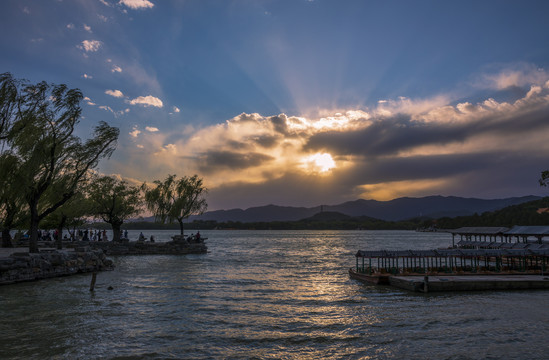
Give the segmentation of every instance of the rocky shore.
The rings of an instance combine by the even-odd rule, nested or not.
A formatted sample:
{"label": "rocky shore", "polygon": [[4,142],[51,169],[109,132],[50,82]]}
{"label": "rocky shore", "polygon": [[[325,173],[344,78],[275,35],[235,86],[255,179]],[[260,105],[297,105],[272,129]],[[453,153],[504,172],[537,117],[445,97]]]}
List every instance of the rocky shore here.
{"label": "rocky shore", "polygon": [[28,248],[2,249],[0,256],[0,285],[57,277],[66,276],[81,273],[93,272],[107,270],[112,270],[114,267],[113,261],[107,258],[103,250],[86,247],[78,247],[73,249],[59,250],[48,248],[42,248],[39,253],[29,253]]}
{"label": "rocky shore", "polygon": [[113,261],[105,256],[134,255],[169,255],[202,254],[207,253],[207,247],[202,239],[197,240],[189,237],[175,236],[168,242],[132,241],[127,240],[99,242],[95,241],[67,242],[63,243],[64,250],[55,250],[55,242],[40,242],[41,249],[39,253],[28,253],[28,247],[20,248],[0,248],[0,285],[64,276],[80,273],[93,272],[114,269]]}
{"label": "rocky shore", "polygon": [[172,236],[173,241],[165,242],[135,241],[128,241],[126,238],[116,242],[112,241],[108,242],[90,242],[89,245],[95,249],[101,249],[108,255],[173,255],[196,254],[202,254],[207,253],[207,247],[202,239],[198,241],[190,240],[181,236]]}

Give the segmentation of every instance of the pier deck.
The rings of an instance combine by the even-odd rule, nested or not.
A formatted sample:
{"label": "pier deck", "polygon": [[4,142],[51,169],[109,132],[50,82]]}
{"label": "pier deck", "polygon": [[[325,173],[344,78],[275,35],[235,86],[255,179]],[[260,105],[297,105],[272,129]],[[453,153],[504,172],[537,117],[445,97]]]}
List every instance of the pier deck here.
{"label": "pier deck", "polygon": [[549,289],[549,275],[544,276],[538,275],[508,275],[504,274],[498,275],[451,275],[429,276],[391,276],[389,279],[390,285],[404,289],[419,292],[467,291],[480,290],[508,290],[545,289]]}

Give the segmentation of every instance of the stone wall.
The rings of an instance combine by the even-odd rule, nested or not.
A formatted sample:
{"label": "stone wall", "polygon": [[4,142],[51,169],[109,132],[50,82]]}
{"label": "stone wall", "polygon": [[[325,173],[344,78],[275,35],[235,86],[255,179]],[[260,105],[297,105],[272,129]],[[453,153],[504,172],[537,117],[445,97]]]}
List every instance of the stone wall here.
{"label": "stone wall", "polygon": [[115,267],[111,259],[106,258],[105,253],[101,250],[92,250],[88,247],[86,248],[80,248],[63,250],[43,249],[38,253],[19,252],[15,252],[8,256],[4,256],[0,257],[0,285],[28,281],[64,276],[80,273],[92,272],[106,270],[111,270]]}

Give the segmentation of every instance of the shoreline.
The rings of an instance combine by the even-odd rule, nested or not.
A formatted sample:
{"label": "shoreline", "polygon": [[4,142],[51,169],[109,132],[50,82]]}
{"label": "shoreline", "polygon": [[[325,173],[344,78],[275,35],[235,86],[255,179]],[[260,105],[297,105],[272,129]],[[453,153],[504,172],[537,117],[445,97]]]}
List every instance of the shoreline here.
{"label": "shoreline", "polygon": [[97,250],[86,247],[79,247],[72,249],[67,249],[59,250],[51,248],[41,248],[38,253],[29,253],[27,248],[1,248],[0,253],[0,285],[6,285],[50,278],[61,277],[83,273],[92,273],[114,269],[114,264],[112,260],[107,258],[105,254],[102,250]]}
{"label": "shoreline", "polygon": [[29,247],[0,248],[0,286],[22,282],[39,280],[49,278],[60,277],[83,273],[95,272],[114,269],[114,262],[106,256],[145,255],[172,255],[207,254],[207,247],[204,242],[205,239],[191,240],[178,236],[174,236],[172,241],[166,242],[132,241],[125,239],[118,241],[93,241],[63,242],[63,249],[57,250],[55,242],[40,242],[38,253],[29,253]]}

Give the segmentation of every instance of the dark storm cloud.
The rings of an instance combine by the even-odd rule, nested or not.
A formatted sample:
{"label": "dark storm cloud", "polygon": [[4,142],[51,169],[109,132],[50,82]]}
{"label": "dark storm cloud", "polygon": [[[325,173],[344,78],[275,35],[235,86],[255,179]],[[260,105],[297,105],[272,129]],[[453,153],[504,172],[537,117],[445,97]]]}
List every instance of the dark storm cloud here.
{"label": "dark storm cloud", "polygon": [[252,148],[251,144],[245,142],[233,140],[227,140],[225,144],[226,147],[232,150],[238,150],[240,151],[251,150]]}
{"label": "dark storm cloud", "polygon": [[280,139],[281,138],[277,136],[267,135],[259,135],[255,136],[250,136],[239,141],[235,140],[226,140],[224,146],[230,150],[239,151],[253,151],[254,145],[258,145],[264,148],[271,148],[275,147]]}
{"label": "dark storm cloud", "polygon": [[[542,169],[547,166],[545,154],[536,154],[516,153],[511,151],[507,153],[484,153],[480,154],[423,156],[383,161],[364,162],[349,170],[337,170],[332,177],[309,176],[297,173],[289,173],[279,178],[274,178],[261,183],[230,183],[211,190],[210,195],[212,208],[233,208],[241,198],[254,199],[247,202],[247,207],[264,205],[272,203],[279,205],[296,204],[303,206],[331,205],[365,196],[360,186],[367,184],[375,184],[394,181],[446,179],[444,189],[427,189],[422,193],[409,193],[408,196],[448,195],[484,198],[500,198],[512,196],[521,196],[541,193],[537,180]],[[522,187],[516,186],[523,183]]]}
{"label": "dark storm cloud", "polygon": [[209,151],[209,152],[202,154],[197,160],[199,164],[199,170],[205,173],[210,173],[218,170],[221,168],[238,169],[242,169],[261,165],[272,160],[274,158],[265,154],[255,153],[239,153],[227,151]]}
{"label": "dark storm cloud", "polygon": [[[310,137],[304,148],[313,151],[323,150],[332,152],[339,155],[343,154],[348,155],[356,154],[374,156],[391,155],[423,145],[445,145],[458,142],[463,142],[472,137],[485,135],[514,136],[542,130],[546,131],[549,126],[549,105],[546,100],[542,101],[521,102],[519,110],[511,108],[507,111],[494,111],[477,116],[471,115],[474,119],[470,121],[447,121],[441,116],[441,121],[429,122],[413,119],[408,115],[398,115],[393,117],[376,120],[369,126],[360,130],[322,132]],[[474,110],[479,110],[475,106],[469,105]],[[465,115],[457,113],[461,116]]]}
{"label": "dark storm cloud", "polygon": [[[321,204],[335,204],[359,198],[385,199],[403,196],[452,195],[486,198],[542,194],[537,181],[541,171],[549,167],[547,159],[549,149],[544,134],[549,133],[549,85],[533,87],[515,102],[499,102],[491,98],[477,103],[462,102],[454,105],[440,105],[435,101],[417,104],[407,100],[384,103],[360,119],[352,112],[319,119],[294,118],[283,115],[264,117],[254,114],[229,121],[231,139],[223,138],[216,150],[203,151],[198,158],[202,172],[212,175],[217,171],[235,170],[238,181],[231,181],[230,177],[211,190],[212,208],[228,208],[244,199],[250,207],[269,203],[314,206]],[[320,172],[303,165],[314,153],[319,154],[328,153],[335,161],[335,166],[326,172]],[[285,161],[273,161],[271,149],[275,149]]]}
{"label": "dark storm cloud", "polygon": [[467,132],[469,136],[476,134],[487,134],[489,133],[501,135],[518,135],[522,133],[541,131],[546,131],[549,126],[549,103],[545,102],[544,103],[533,102],[525,104],[524,108],[517,111],[511,111],[501,114],[494,114],[482,118],[478,121],[472,124],[467,127]]}
{"label": "dark storm cloud", "polygon": [[473,172],[492,167],[507,165],[509,160],[516,161],[522,160],[526,155],[517,153],[485,152],[486,153],[463,154],[424,155],[420,156],[376,158],[365,157],[361,162],[357,162],[355,167],[349,170],[338,172],[339,181],[344,182],[349,186],[355,186],[361,184],[372,184],[397,181],[445,178],[464,173]]}
{"label": "dark storm cloud", "polygon": [[360,130],[346,131],[334,131],[319,133],[310,137],[304,148],[308,150],[324,150],[339,154],[367,154],[372,156],[392,154],[421,145],[446,143],[454,141],[463,141],[467,135],[461,127],[444,124],[428,124],[414,121],[407,115],[400,115],[395,117],[374,122],[366,128]]}
{"label": "dark storm cloud", "polygon": [[287,116],[283,114],[281,114],[277,116],[272,116],[267,119],[272,123],[274,130],[278,132],[279,133],[284,135],[288,133],[287,122]]}
{"label": "dark storm cloud", "polygon": [[280,139],[281,138],[277,136],[265,135],[259,135],[261,136],[251,137],[249,140],[260,146],[264,148],[271,148],[275,147]]}

